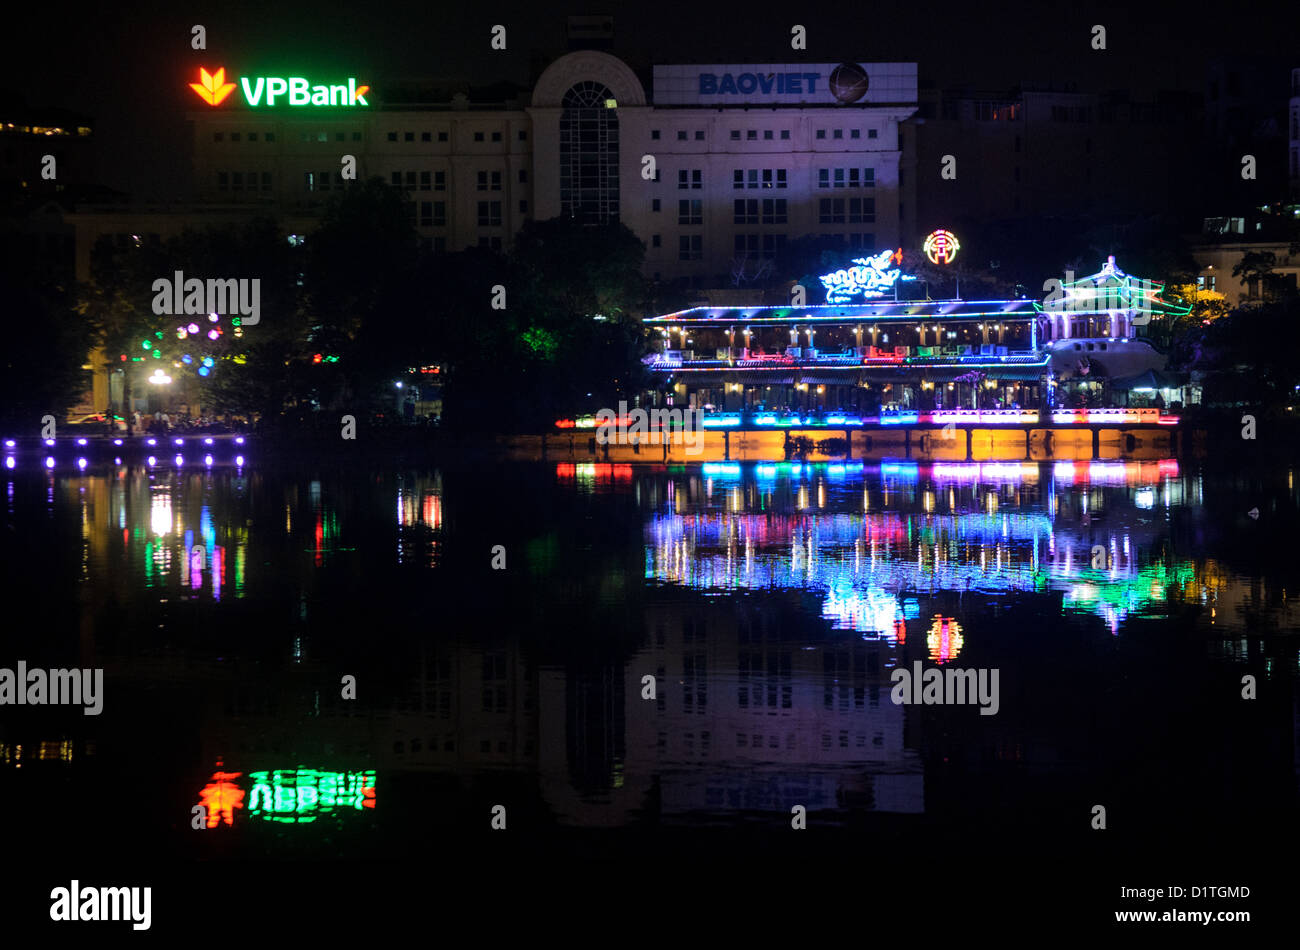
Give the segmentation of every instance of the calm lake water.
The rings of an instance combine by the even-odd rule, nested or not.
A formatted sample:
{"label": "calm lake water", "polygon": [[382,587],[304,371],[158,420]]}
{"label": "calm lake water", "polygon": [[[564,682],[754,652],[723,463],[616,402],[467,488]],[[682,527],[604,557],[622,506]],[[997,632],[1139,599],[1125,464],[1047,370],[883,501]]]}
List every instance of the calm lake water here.
{"label": "calm lake water", "polygon": [[[108,854],[172,862],[275,859],[451,861],[492,839],[493,806],[503,806],[509,834],[602,856],[640,840],[749,841],[790,833],[791,807],[804,806],[809,828],[882,855],[917,848],[1063,854],[1095,863],[1122,855],[1219,854],[1264,838],[1291,852],[1297,838],[1300,487],[1292,470],[1221,476],[1169,462],[703,466],[517,465],[478,471],[263,466],[176,471],[170,466],[3,473],[4,666],[104,668],[104,713],[88,718],[77,708],[3,706],[0,718],[0,797],[13,847],[99,862]],[[998,714],[981,717],[978,705],[898,705],[891,700],[892,671],[925,667],[998,670]],[[1107,843],[1090,827],[1095,804],[1107,808]],[[1099,881],[1105,895],[1130,880],[1116,871]],[[1255,676],[1258,699],[1242,700],[1243,675]],[[192,829],[199,804],[215,828]]]}

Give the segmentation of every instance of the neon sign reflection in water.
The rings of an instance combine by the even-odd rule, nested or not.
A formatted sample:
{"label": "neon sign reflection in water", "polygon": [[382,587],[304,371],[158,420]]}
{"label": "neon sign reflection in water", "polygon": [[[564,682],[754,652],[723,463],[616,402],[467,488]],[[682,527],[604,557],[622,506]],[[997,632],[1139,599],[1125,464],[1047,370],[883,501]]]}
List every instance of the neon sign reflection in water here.
{"label": "neon sign reflection in water", "polygon": [[342,772],[300,768],[283,770],[253,772],[249,775],[253,783],[249,807],[249,817],[285,823],[309,823],[318,818],[375,808],[376,774],[373,770]]}
{"label": "neon sign reflection in water", "polygon": [[222,823],[233,826],[235,810],[244,807],[245,792],[234,781],[243,775],[238,772],[230,773],[219,771],[214,773],[211,780],[199,793],[200,804],[206,811],[206,827],[211,829]]}

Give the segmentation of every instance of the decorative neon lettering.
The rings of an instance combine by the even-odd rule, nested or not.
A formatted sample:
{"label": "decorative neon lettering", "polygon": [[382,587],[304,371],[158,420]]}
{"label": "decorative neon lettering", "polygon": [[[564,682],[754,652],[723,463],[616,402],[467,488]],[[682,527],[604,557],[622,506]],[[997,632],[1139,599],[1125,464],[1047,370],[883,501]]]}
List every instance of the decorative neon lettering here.
{"label": "decorative neon lettering", "polygon": [[901,249],[897,251],[884,250],[872,257],[853,259],[854,267],[834,271],[819,278],[827,290],[826,303],[831,304],[847,303],[853,296],[871,298],[883,296],[899,279],[908,280],[915,279],[910,276],[903,276],[899,268],[886,269],[891,260],[897,263],[901,262]]}
{"label": "decorative neon lettering", "polygon": [[[346,82],[331,85],[319,84],[313,85],[305,77],[241,77],[239,81],[245,101],[249,107],[273,106],[285,98],[292,107],[314,106],[321,107],[368,107],[366,96],[370,90],[369,85],[359,85],[354,77],[349,77]],[[236,87],[235,82],[226,82],[224,67],[211,73],[201,68],[198,83],[188,84],[210,106],[219,105]]]}

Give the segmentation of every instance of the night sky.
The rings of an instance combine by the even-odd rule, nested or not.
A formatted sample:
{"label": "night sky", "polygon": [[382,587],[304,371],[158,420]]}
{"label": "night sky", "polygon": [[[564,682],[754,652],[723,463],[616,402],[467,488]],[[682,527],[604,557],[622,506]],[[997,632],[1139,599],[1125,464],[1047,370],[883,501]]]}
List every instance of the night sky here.
{"label": "night sky", "polygon": [[[6,12],[11,41],[0,64],[0,99],[77,110],[95,119],[101,181],[141,199],[184,196],[188,161],[184,114],[193,104],[186,86],[198,65],[223,65],[234,72],[355,74],[377,84],[393,79],[431,77],[530,83],[532,63],[565,52],[565,16],[608,12],[615,17],[615,53],[639,68],[655,63],[917,61],[922,81],[1000,91],[1024,80],[1076,83],[1080,91],[1126,89],[1143,98],[1161,89],[1203,90],[1206,61],[1223,54],[1296,57],[1294,24],[1279,20],[1270,28],[1267,6],[1233,21],[1223,3],[1193,2],[1172,6],[1090,3],[1065,9],[1050,3],[1001,4],[965,3],[655,3],[540,4],[536,2],[441,4],[228,2],[207,4],[131,3],[69,9],[31,3]],[[498,52],[488,50],[490,27],[498,22],[507,25],[509,48]],[[797,21],[808,28],[808,51],[790,50],[789,27]],[[190,49],[190,27],[199,22],[208,28],[207,52]],[[1108,50],[1090,49],[1090,27],[1096,22],[1108,27]]]}

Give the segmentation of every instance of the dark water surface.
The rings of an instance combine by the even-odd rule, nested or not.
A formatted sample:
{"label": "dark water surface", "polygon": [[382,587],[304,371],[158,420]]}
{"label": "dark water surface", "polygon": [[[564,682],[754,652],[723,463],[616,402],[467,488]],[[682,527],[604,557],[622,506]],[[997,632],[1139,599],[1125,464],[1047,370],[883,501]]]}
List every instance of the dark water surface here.
{"label": "dark water surface", "polygon": [[[648,853],[697,890],[715,856],[750,855],[732,872],[818,876],[842,861],[865,886],[918,906],[989,888],[984,908],[1056,901],[1075,921],[1141,905],[1118,900],[1120,885],[1253,884],[1258,902],[1279,894],[1271,859],[1293,860],[1297,836],[1300,485],[1285,467],[1253,475],[1215,475],[1175,462],[703,466],[516,465],[476,471],[285,467],[4,472],[2,559],[5,615],[0,667],[103,667],[104,713],[88,718],[79,708],[0,706],[0,794],[10,852],[46,862],[30,882],[38,918],[49,888],[88,869],[128,866],[163,889],[154,902],[201,890],[237,879],[231,907],[269,900],[279,887],[346,897],[371,860],[402,863],[405,886],[433,894],[470,869],[513,867],[539,885],[570,862],[600,875]],[[998,714],[970,705],[898,705],[891,700],[892,671],[925,667],[998,670]],[[791,830],[792,807],[806,808],[808,831]],[[1254,675],[1258,699],[1242,699],[1244,675]],[[1106,831],[1092,828],[1094,805],[1106,807]],[[203,803],[215,828],[190,826]],[[505,808],[506,832],[491,829],[496,805]],[[493,570],[494,545],[504,546],[505,570]]]}

